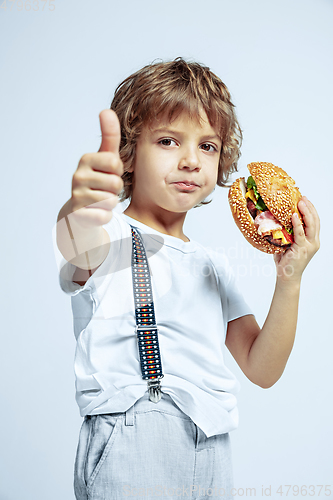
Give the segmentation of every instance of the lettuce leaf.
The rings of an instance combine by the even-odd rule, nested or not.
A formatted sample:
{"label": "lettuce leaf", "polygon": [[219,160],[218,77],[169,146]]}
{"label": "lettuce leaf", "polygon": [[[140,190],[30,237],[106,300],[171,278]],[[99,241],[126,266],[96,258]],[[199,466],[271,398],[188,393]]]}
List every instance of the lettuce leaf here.
{"label": "lettuce leaf", "polygon": [[286,231],[290,234],[294,234],[293,229],[292,227],[291,229],[285,228]]}
{"label": "lettuce leaf", "polygon": [[268,210],[268,209],[261,197],[257,189],[257,187],[254,180],[252,176],[249,176],[247,180],[247,188],[248,190],[253,189],[257,202],[256,204],[256,208],[262,211]]}
{"label": "lettuce leaf", "polygon": [[268,209],[261,197],[259,195],[259,199],[258,199],[256,204],[256,208],[262,211],[264,211],[268,210]]}

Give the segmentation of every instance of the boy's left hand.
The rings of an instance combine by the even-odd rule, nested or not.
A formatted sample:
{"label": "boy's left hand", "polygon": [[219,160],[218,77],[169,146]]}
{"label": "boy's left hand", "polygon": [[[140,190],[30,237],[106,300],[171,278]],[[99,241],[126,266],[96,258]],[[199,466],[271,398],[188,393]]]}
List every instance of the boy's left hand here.
{"label": "boy's left hand", "polygon": [[311,259],[318,250],[320,246],[319,238],[320,226],[320,221],[316,210],[312,203],[303,195],[298,205],[298,208],[303,217],[305,226],[304,229],[302,223],[297,213],[293,214],[292,220],[294,235],[294,242],[290,248],[283,253],[273,255],[277,270],[277,276],[280,281],[287,282],[296,282],[301,280],[302,273]]}

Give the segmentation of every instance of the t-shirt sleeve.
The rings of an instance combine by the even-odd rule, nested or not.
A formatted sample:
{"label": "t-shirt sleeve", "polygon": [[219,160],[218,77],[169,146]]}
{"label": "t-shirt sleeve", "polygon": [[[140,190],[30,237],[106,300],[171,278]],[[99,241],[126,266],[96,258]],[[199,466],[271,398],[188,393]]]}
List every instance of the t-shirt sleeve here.
{"label": "t-shirt sleeve", "polygon": [[253,311],[247,303],[242,293],[237,284],[236,278],[227,258],[224,254],[220,254],[216,252],[210,252],[210,257],[213,263],[215,270],[220,294],[221,298],[223,317],[225,325],[226,327],[228,322],[246,315],[253,314]]}
{"label": "t-shirt sleeve", "polygon": [[130,235],[130,230],[128,225],[123,221],[118,213],[114,212],[111,221],[102,227],[109,233],[111,245],[107,257],[95,272],[86,282],[83,286],[73,282],[73,277],[76,270],[76,266],[67,261],[63,258],[59,259],[59,250],[58,253],[59,282],[61,290],[72,297],[73,296],[85,291],[90,293],[92,289],[96,287],[96,282],[98,282],[114,269],[115,265],[119,265],[119,260],[121,257],[121,247],[123,247]]}
{"label": "t-shirt sleeve", "polygon": [[73,282],[73,277],[76,270],[76,266],[70,263],[63,259],[61,263],[61,267],[59,273],[59,280],[60,288],[67,294],[72,296],[76,295],[81,292],[90,291],[92,282],[92,277],[89,278],[83,286],[77,283]]}
{"label": "t-shirt sleeve", "polygon": [[228,322],[238,318],[249,314],[253,314],[252,310],[247,303],[244,297],[237,284],[235,275],[230,266],[229,269],[229,281],[227,285],[227,317],[226,321]]}

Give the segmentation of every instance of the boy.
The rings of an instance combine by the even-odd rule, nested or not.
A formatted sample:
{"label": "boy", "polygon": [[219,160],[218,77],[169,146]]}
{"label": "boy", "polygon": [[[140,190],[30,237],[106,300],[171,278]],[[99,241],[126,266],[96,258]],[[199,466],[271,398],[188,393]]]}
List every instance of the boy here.
{"label": "boy", "polygon": [[[275,258],[277,277],[272,304],[263,328],[259,327],[252,312],[235,286],[234,278],[224,257],[206,250],[183,233],[183,225],[188,211],[203,204],[216,185],[224,186],[230,173],[236,171],[242,137],[227,88],[207,67],[178,58],[174,61],[150,65],[130,76],[117,89],[111,107],[100,114],[102,140],[99,153],[84,154],[73,177],[71,198],[60,211],[57,226],[57,243],[67,262],[61,271],[61,287],[71,295],[77,346],[75,361],[77,399],[83,419],[76,459],[74,487],[77,500],[118,499],[128,496],[185,496],[195,498],[232,497],[232,472],[229,432],[237,427],[238,418],[235,394],[238,388],[236,377],[224,366],[222,350],[225,344],[246,376],[254,383],[264,388],[271,387],[281,376],[292,348],[296,329],[298,302],[302,272],[319,247],[319,218],[313,206],[304,196],[298,206],[305,224],[305,230],[295,213],[293,219],[295,242],[289,250]],[[160,376],[147,381],[140,366],[138,322],[143,321],[137,311],[149,313],[158,328],[156,361]],[[152,298],[144,300],[141,310],[135,301],[135,263],[134,254],[136,241],[141,241],[149,259],[145,279]],[[130,199],[130,204],[122,215],[112,211],[121,196],[121,200]]]}

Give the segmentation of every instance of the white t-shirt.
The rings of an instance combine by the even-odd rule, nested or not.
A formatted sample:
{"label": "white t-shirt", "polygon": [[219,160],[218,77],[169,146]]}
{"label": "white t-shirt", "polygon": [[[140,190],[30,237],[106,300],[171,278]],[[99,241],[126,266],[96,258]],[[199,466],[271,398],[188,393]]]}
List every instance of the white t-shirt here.
{"label": "white t-shirt", "polygon": [[150,267],[156,322],[159,329],[158,337],[164,377],[161,382],[162,391],[170,395],[178,407],[192,419],[208,437],[228,432],[236,428],[238,424],[237,401],[235,395],[239,389],[239,382],[223,362],[227,321],[252,313],[236,286],[234,277],[225,255],[209,251],[195,241],[185,242],[178,238],[163,234],[123,214],[114,213],[111,221],[104,226],[110,235],[111,245],[107,258],[82,287],[71,281],[76,267],[66,262],[60,271],[60,283],[62,290],[71,295],[75,334],[77,341],[75,359],[76,397],[81,416],[125,411],[147,392],[147,381],[142,379],[137,342],[131,264],[132,246],[130,224],[138,228],[143,238]]}

